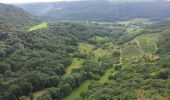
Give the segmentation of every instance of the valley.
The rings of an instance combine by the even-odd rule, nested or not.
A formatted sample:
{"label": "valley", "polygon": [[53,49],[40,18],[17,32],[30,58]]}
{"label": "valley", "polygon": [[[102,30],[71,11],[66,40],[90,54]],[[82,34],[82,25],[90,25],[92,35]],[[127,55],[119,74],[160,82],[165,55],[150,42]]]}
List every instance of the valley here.
{"label": "valley", "polygon": [[[88,1],[77,1],[40,3],[20,4],[6,4],[0,3],[0,100],[169,100],[170,98],[170,28],[169,9],[170,2],[157,0],[149,1],[126,1],[98,0]],[[151,8],[149,5],[155,5]]]}
{"label": "valley", "polygon": [[[65,75],[71,75],[75,69],[79,69],[83,64],[85,62],[90,61],[96,63],[101,64],[103,60],[104,60],[108,57],[112,59],[109,59],[109,63],[111,63],[113,67],[107,69],[101,77],[97,80],[86,80],[83,82],[69,94],[61,100],[74,100],[81,97],[80,96],[81,94],[86,92],[88,91],[88,87],[92,84],[103,84],[111,82],[110,77],[111,77],[115,76],[113,75],[118,72],[116,67],[117,66],[121,68],[118,68],[118,69],[123,68],[130,65],[137,64],[142,62],[151,61],[153,62],[159,59],[159,55],[154,55],[158,48],[157,49],[157,44],[160,34],[161,33],[148,33],[146,34],[140,33],[143,29],[142,27],[133,25],[133,26],[124,27],[124,26],[119,28],[121,29],[125,28],[126,30],[124,35],[119,38],[122,39],[122,37],[129,39],[130,40],[125,43],[120,45],[112,43],[112,38],[105,36],[93,36],[90,40],[96,41],[98,42],[94,45],[87,42],[80,42],[77,47],[77,51],[83,54],[89,55],[90,57],[86,59],[84,58],[74,57],[72,63],[67,67],[65,71]],[[33,93],[33,100],[36,100],[36,98],[42,95],[43,95],[44,91],[48,91],[48,89],[42,91]],[[129,21],[125,22],[118,22],[124,25],[127,25]],[[105,43],[101,45],[102,40],[103,41],[107,41]],[[24,100],[30,100],[27,96]],[[136,34],[140,34],[141,35],[136,36]],[[111,27],[114,29],[117,27]],[[145,23],[147,23],[146,20]],[[150,23],[152,22],[147,22]]]}

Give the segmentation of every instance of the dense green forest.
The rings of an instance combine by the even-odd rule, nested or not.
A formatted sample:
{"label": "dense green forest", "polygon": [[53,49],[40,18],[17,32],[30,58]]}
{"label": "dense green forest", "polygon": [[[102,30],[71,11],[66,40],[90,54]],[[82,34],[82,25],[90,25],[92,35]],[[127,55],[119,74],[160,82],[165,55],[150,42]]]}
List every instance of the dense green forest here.
{"label": "dense green forest", "polygon": [[[159,20],[167,18],[170,16],[170,11],[169,13],[170,5],[170,1],[166,0],[77,0],[79,1],[69,2],[65,1],[61,2],[43,3],[38,3],[22,4],[18,4],[16,5],[35,15],[44,20],[50,21],[65,20],[79,20],[90,21],[109,22],[127,20],[134,18],[148,18],[154,20]],[[142,1],[140,2],[127,2],[129,1]],[[122,1],[128,1],[126,2],[120,2]]]}
{"label": "dense green forest", "polygon": [[90,22],[86,23],[78,21],[45,22],[41,21],[23,10],[12,5],[0,4],[0,16],[0,28],[0,100],[170,100],[170,68],[169,70],[170,63],[170,22],[168,19],[161,21],[155,21],[142,18],[138,18],[124,21],[114,22]]}

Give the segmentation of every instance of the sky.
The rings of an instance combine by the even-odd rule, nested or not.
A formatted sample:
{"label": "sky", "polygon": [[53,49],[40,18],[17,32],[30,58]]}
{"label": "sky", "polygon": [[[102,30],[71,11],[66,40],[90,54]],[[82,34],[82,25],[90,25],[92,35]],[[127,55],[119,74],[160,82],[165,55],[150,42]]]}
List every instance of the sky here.
{"label": "sky", "polygon": [[53,2],[56,1],[54,2],[61,1],[77,1],[75,0],[0,0],[0,3],[25,3],[38,2]]}

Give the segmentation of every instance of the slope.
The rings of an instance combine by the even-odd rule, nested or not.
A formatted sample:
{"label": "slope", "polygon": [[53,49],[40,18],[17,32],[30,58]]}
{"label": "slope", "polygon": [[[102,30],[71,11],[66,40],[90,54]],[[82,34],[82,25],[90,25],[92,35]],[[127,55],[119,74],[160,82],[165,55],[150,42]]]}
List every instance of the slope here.
{"label": "slope", "polygon": [[38,23],[39,21],[40,20],[36,19],[37,18],[33,16],[22,9],[12,5],[4,4],[0,3],[0,23],[1,27],[5,26],[4,27],[16,28],[20,28],[20,29],[25,27],[29,27],[33,25]]}
{"label": "slope", "polygon": [[[170,16],[169,10],[170,8],[170,1],[160,0],[156,0],[152,2],[148,2],[141,0],[143,1],[137,2],[117,2],[105,0],[87,0],[83,1],[65,2],[63,2],[44,3],[22,4],[16,5],[35,15],[39,17],[44,20],[56,21],[57,20],[78,20],[101,21],[106,21],[110,22],[111,21],[115,21],[128,20],[134,18],[149,18],[154,20],[158,20],[166,18]],[[151,0],[147,0],[149,1]]]}

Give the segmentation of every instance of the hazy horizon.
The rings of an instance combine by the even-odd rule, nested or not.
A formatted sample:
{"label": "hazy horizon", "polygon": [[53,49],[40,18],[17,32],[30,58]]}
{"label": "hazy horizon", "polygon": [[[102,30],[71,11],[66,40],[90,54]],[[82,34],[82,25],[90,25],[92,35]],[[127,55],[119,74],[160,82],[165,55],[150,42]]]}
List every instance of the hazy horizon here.
{"label": "hazy horizon", "polygon": [[79,1],[77,0],[0,0],[0,3],[30,3],[43,2],[54,2],[67,1]]}
{"label": "hazy horizon", "polygon": [[[6,4],[10,3],[8,4],[15,3],[31,3],[44,2],[55,2],[68,1],[87,1],[85,0],[0,0],[0,3],[8,3]],[[120,1],[118,2],[127,1],[170,1],[170,0],[107,0],[110,1]]]}

